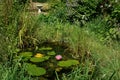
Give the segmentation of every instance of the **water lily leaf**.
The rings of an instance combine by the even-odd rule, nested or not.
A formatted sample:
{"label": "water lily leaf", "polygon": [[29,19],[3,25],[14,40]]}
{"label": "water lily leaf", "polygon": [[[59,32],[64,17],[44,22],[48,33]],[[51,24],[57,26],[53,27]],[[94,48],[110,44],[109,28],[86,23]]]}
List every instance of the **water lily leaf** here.
{"label": "water lily leaf", "polygon": [[51,56],[52,56],[56,54],[55,51],[51,51],[51,52],[46,53]]}
{"label": "water lily leaf", "polygon": [[37,67],[36,65],[28,63],[24,64],[26,65],[26,68],[25,68],[27,71],[29,75],[36,76],[40,76],[46,74],[46,70],[45,69],[41,67]]}
{"label": "water lily leaf", "polygon": [[51,57],[50,56],[46,56],[44,57],[39,57],[41,58],[35,57],[33,57],[29,60],[32,62],[42,62],[47,60]]}
{"label": "water lily leaf", "polygon": [[23,52],[19,54],[21,55],[19,56],[26,57],[31,57],[33,53],[31,52]]}
{"label": "water lily leaf", "polygon": [[49,56],[45,56],[44,59],[47,60],[51,57]]}
{"label": "water lily leaf", "polygon": [[43,58],[39,58],[33,57],[29,60],[32,62],[42,62],[46,60]]}
{"label": "water lily leaf", "polygon": [[39,50],[52,50],[52,48],[50,47],[41,47],[43,48],[39,48]]}
{"label": "water lily leaf", "polygon": [[68,67],[72,65],[68,62],[66,61],[60,61],[58,64],[58,66],[64,67]]}
{"label": "water lily leaf", "polygon": [[69,60],[67,61],[71,63],[71,65],[75,65],[79,64],[79,61],[77,60]]}
{"label": "water lily leaf", "polygon": [[79,64],[79,61],[75,60],[69,60],[65,61],[60,61],[58,62],[58,66],[65,67],[70,67],[70,66]]}

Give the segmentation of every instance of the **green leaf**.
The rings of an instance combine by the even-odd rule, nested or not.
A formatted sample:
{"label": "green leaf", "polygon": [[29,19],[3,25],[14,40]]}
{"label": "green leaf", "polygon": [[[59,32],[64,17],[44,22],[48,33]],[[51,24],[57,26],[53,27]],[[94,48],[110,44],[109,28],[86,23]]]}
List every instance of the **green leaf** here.
{"label": "green leaf", "polygon": [[46,53],[51,56],[55,55],[56,53],[53,51]]}
{"label": "green leaf", "polygon": [[50,56],[47,56],[39,58],[35,57],[33,57],[29,60],[32,62],[42,62],[47,60],[51,57]]}
{"label": "green leaf", "polygon": [[57,64],[62,67],[68,67],[72,65],[68,62],[66,61],[65,61],[61,61]]}
{"label": "green leaf", "polygon": [[40,76],[46,74],[46,70],[45,69],[41,67],[37,67],[36,65],[28,63],[25,63],[26,67],[27,68],[25,68],[29,75],[36,76]]}
{"label": "green leaf", "polygon": [[47,56],[43,57],[45,60],[47,60],[51,57],[50,56]]}
{"label": "green leaf", "polygon": [[24,57],[31,57],[33,53],[31,52],[23,52],[19,54],[21,55],[19,56]]}
{"label": "green leaf", "polygon": [[79,61],[77,60],[69,60],[67,61],[71,63],[71,65],[75,65],[79,64]]}
{"label": "green leaf", "polygon": [[79,64],[79,61],[75,60],[68,60],[66,61],[59,61],[58,66],[65,67],[70,67],[70,66]]}

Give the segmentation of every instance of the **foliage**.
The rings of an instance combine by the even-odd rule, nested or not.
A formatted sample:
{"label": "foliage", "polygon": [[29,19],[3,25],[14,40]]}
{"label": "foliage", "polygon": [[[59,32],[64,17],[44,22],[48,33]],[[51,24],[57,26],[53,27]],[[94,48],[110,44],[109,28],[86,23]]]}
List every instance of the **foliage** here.
{"label": "foliage", "polygon": [[108,22],[108,20],[104,19],[103,20],[101,16],[97,18],[95,20],[91,21],[90,22],[86,24],[86,27],[91,31],[93,31],[91,32],[95,35],[96,33],[96,36],[99,40],[105,44],[110,44],[112,40],[113,41],[119,41],[119,35],[120,37],[119,33],[119,29],[118,28],[113,26],[112,28]]}
{"label": "foliage", "polygon": [[32,56],[32,52],[23,52],[19,54],[21,55],[19,56],[24,57],[31,57]]}
{"label": "foliage", "polygon": [[66,61],[62,61],[58,62],[58,66],[64,67],[68,67],[79,64],[79,61],[75,60],[68,60]]}
{"label": "foliage", "polygon": [[119,30],[119,26],[120,22],[119,15],[119,1],[115,1],[111,0],[112,1],[107,0],[103,1],[105,0],[95,0],[97,1],[92,0],[88,1],[90,0],[70,0],[66,1],[62,1],[55,4],[54,3],[51,11],[51,15],[52,13],[55,17],[56,15],[55,19],[58,18],[58,20],[65,22],[71,22],[81,26],[83,26],[88,22],[94,19],[98,18],[98,16],[101,16],[104,20],[102,21],[106,21],[102,23],[106,24],[105,31],[102,26],[97,29],[97,28],[95,29],[99,30],[99,31],[95,33],[100,33],[100,36],[102,33],[102,37],[106,42],[108,39],[108,43],[110,40],[114,40],[119,41],[120,39]]}
{"label": "foliage", "polygon": [[0,80],[19,80],[17,79],[24,80],[33,80],[32,77],[28,76],[30,75],[25,75],[25,66],[21,66],[19,62],[20,60],[19,58],[19,60],[13,63],[12,63],[11,67],[9,64],[11,63],[7,62],[4,64],[0,64],[0,73],[1,77],[0,75]]}
{"label": "foliage", "polygon": [[46,70],[44,68],[38,67],[35,65],[27,63],[25,63],[26,67],[26,69],[28,73],[29,74],[33,76],[40,76],[45,74],[46,72]]}
{"label": "foliage", "polygon": [[76,21],[78,22],[80,26],[84,25],[86,22],[87,21],[88,21],[98,15],[96,14],[100,12],[95,11],[97,10],[96,9],[98,5],[101,1],[102,0],[95,0],[97,1],[92,0],[88,1],[90,0],[83,0],[85,1],[81,0],[68,0],[66,1],[59,1],[53,4],[52,5],[51,14],[52,14],[59,19],[64,22],[66,21],[67,23],[67,21],[72,23],[76,23]]}
{"label": "foliage", "polygon": [[29,60],[32,62],[43,62],[47,60],[49,60],[50,56],[44,56],[46,57],[35,58],[37,57],[33,57]]}
{"label": "foliage", "polygon": [[105,32],[108,32],[107,37],[108,37],[113,40],[119,41],[120,38],[119,35],[120,37],[119,32],[119,15],[120,9],[119,11],[120,6],[118,5],[119,3],[119,1],[115,1],[111,0],[112,1],[103,1],[104,4],[102,4],[103,8],[102,6],[101,11],[104,11],[102,12],[104,17],[102,17],[106,20],[105,21],[108,25],[107,31]]}
{"label": "foliage", "polygon": [[49,52],[47,54],[51,56],[57,54],[53,51]]}
{"label": "foliage", "polygon": [[[88,61],[85,61],[85,67],[83,62],[81,65],[80,63],[78,67],[73,70],[70,74],[66,75],[64,74],[63,78],[61,79],[64,80],[69,79],[70,80],[74,80],[72,79],[76,80],[80,80],[78,79],[85,80],[90,80],[95,78],[93,76],[95,75],[93,75],[95,71],[95,66]],[[97,78],[96,77],[96,79],[97,79]]]}
{"label": "foliage", "polygon": [[[66,80],[66,79],[70,80],[74,80],[73,79],[77,80],[81,79],[86,80],[90,80],[92,79],[99,80],[103,79],[104,80],[114,79],[119,80],[119,78],[120,76],[118,76],[120,73],[118,72],[117,71],[119,67],[118,66],[120,65],[119,62],[117,62],[119,59],[119,49],[120,47],[116,45],[112,46],[114,45],[109,45],[109,47],[103,44],[102,45],[100,41],[99,43],[99,39],[95,36],[97,35],[92,34],[92,32],[89,32],[89,29],[85,29],[84,27],[83,31],[87,34],[83,37],[85,38],[82,41],[82,45],[84,42],[84,47],[86,48],[87,46],[87,53],[89,53],[91,57],[86,57],[85,55],[85,60],[80,63],[78,67],[78,68],[73,69],[73,71],[69,74],[63,74],[63,78],[61,79]],[[114,66],[113,64],[114,62]]]}
{"label": "foliage", "polygon": [[[98,80],[120,80],[120,74],[119,70],[120,64],[120,57],[119,52],[120,54],[120,48],[119,43],[115,42],[120,40],[119,24],[120,8],[118,0],[79,0],[67,0],[67,2],[64,0],[47,0],[51,3],[51,11],[46,15],[41,14],[37,15],[34,15],[26,11],[28,5],[23,3],[18,2],[22,0],[2,0],[3,4],[0,7],[0,46],[0,80],[39,80],[39,79],[43,80],[48,79],[53,80],[57,77],[58,80],[62,79],[63,80],[74,80],[72,79],[78,80],[82,79],[83,80],[93,80],[91,79]],[[62,58],[58,60],[56,58],[57,55],[60,55]],[[104,45],[99,42],[102,41]],[[76,24],[70,24],[74,22]],[[84,26],[81,29],[80,26]],[[56,74],[54,77],[52,76]]]}
{"label": "foliage", "polygon": [[[12,2],[2,0],[1,3],[1,8],[5,8],[1,10],[0,13],[1,13],[0,18],[1,18],[0,21],[0,38],[1,36],[0,44],[1,56],[0,58],[4,60],[0,60],[4,62],[8,60],[8,58],[10,58],[10,62],[13,54],[13,53],[17,53],[17,37],[16,33],[17,34],[18,25],[19,11],[17,14],[17,12],[14,5],[12,4],[15,2],[10,1]],[[16,8],[18,7],[17,5]],[[6,58],[1,58],[4,57]],[[8,6],[9,4],[9,8]]]}
{"label": "foliage", "polygon": [[87,22],[85,21],[88,21],[96,16],[97,16],[97,11],[96,10],[98,3],[102,0],[69,0],[65,3],[67,4],[68,12],[67,11],[68,15],[68,20],[72,22],[79,21],[80,23],[78,24],[83,25]]}

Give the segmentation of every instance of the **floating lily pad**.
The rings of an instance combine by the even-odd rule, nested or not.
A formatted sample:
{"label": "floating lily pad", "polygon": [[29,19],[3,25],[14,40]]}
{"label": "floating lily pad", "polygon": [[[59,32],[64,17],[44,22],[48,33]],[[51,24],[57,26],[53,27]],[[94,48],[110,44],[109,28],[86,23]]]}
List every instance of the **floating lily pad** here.
{"label": "floating lily pad", "polygon": [[65,61],[60,61],[58,62],[58,66],[65,67],[70,67],[70,66],[79,64],[79,61],[75,60],[69,60]]}
{"label": "floating lily pad", "polygon": [[41,67],[37,67],[36,65],[28,63],[25,63],[26,67],[26,71],[27,71],[29,75],[36,76],[40,76],[46,74],[46,70],[45,69]]}
{"label": "floating lily pad", "polygon": [[47,60],[51,57],[50,56],[47,56],[39,58],[37,57],[33,57],[29,60],[32,62],[42,62]]}
{"label": "floating lily pad", "polygon": [[33,53],[31,52],[23,52],[19,54],[21,55],[19,56],[26,57],[31,57]]}
{"label": "floating lily pad", "polygon": [[55,51],[51,51],[51,52],[46,53],[51,56],[52,56],[56,54]]}
{"label": "floating lily pad", "polygon": [[52,50],[52,48],[50,47],[41,47],[43,48],[39,48],[39,50]]}
{"label": "floating lily pad", "polygon": [[51,57],[49,56],[45,56],[44,59],[47,60]]}
{"label": "floating lily pad", "polygon": [[18,54],[21,54],[14,59],[18,59],[22,57],[23,62],[24,61],[28,61],[31,57],[33,53],[31,52],[22,52]]}

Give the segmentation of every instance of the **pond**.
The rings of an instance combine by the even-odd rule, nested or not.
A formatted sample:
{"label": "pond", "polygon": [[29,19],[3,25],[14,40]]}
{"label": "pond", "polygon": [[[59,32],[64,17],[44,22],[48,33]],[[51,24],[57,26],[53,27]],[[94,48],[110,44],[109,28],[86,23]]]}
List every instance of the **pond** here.
{"label": "pond", "polygon": [[39,45],[35,47],[27,48],[19,52],[19,54],[15,59],[19,58],[20,56],[22,59],[21,64],[26,66],[26,69],[25,67],[27,74],[28,74],[34,77],[35,76],[39,76],[37,77],[44,78],[49,80],[53,80],[57,77],[55,77],[55,73],[57,73],[59,77],[60,76],[64,73],[68,73],[75,67],[79,64],[79,60],[72,57],[72,53],[69,48],[68,44],[66,43],[62,44],[64,43],[50,42],[45,42],[41,44],[39,44]]}

